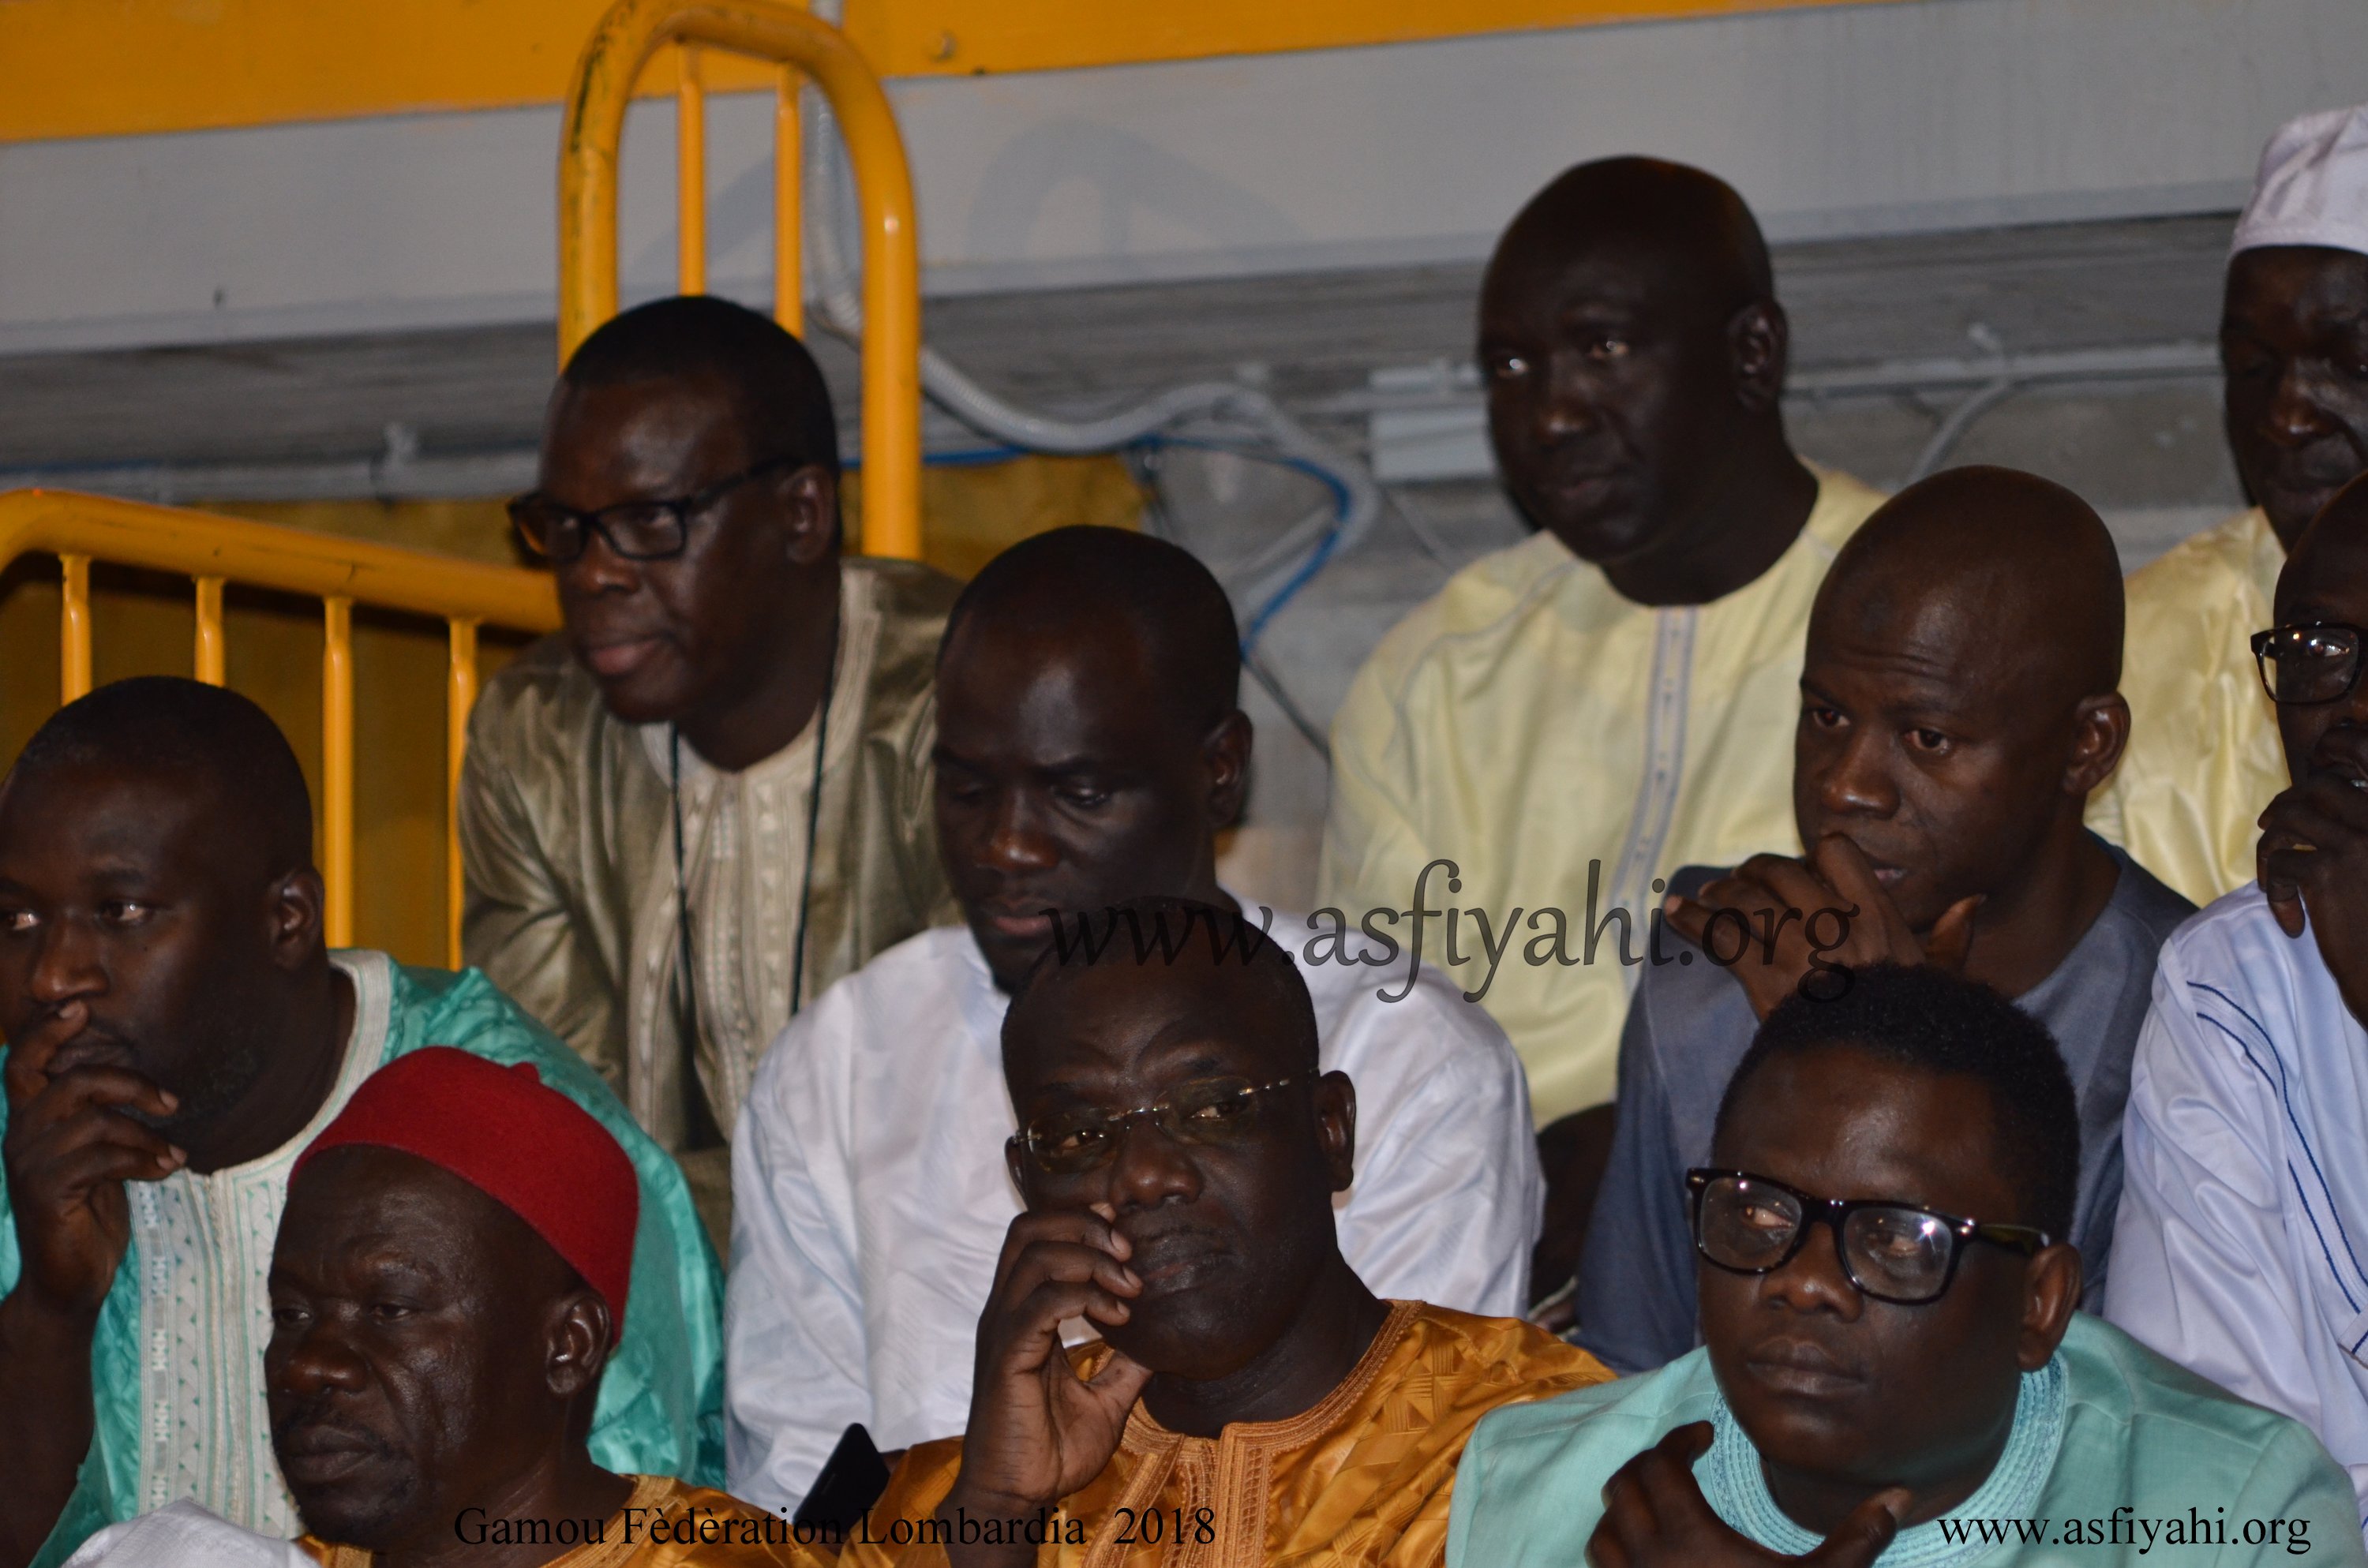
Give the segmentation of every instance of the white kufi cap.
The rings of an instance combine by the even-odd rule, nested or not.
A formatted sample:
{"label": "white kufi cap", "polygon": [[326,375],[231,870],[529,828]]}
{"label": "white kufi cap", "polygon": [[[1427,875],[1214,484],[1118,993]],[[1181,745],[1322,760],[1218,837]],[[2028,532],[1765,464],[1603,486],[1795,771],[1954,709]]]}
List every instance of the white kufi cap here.
{"label": "white kufi cap", "polygon": [[2300,245],[2333,247],[2368,255],[2368,105],[2305,115],[2285,124],[2272,137],[2263,152],[2250,198],[2237,225],[2231,254],[2265,246]]}

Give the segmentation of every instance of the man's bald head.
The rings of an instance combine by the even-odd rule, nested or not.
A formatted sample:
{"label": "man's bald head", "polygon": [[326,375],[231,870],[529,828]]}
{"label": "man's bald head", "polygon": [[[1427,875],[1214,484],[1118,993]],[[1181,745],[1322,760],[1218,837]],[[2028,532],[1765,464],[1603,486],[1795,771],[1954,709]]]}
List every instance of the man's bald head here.
{"label": "man's bald head", "polygon": [[[2326,605],[2340,595],[2368,608],[2368,475],[2363,475],[2339,490],[2308,525],[2295,543],[2280,575],[2275,597],[2275,617],[2283,624]],[[2355,619],[2348,616],[2323,615],[2317,619]]]}
{"label": "man's bald head", "polygon": [[1073,1006],[1064,994],[1080,983],[1113,994],[1175,984],[1214,1003],[1226,1017],[1242,1020],[1241,1039],[1258,1051],[1260,1070],[1271,1075],[1314,1073],[1318,1063],[1319,1034],[1309,990],[1289,949],[1243,912],[1178,897],[1156,896],[1128,900],[1093,916],[1077,940],[1057,942],[1042,953],[1014,994],[1003,1031],[1008,1073],[1026,1074],[1030,1083],[1041,1069],[1033,1052],[1061,1030],[1044,1026],[1044,1017],[1064,1017]]}
{"label": "man's bald head", "polygon": [[310,794],[296,756],[277,724],[253,700],[224,688],[174,676],[142,676],[103,686],[61,709],[36,732],[0,786],[0,794],[61,773],[92,771],[126,778],[169,780],[180,792],[203,795],[229,808],[217,812],[209,833],[245,852],[262,881],[312,867],[313,821]]}
{"label": "man's bald head", "polygon": [[2007,921],[2048,900],[2030,891],[2102,872],[2080,823],[2087,795],[2111,773],[2127,736],[2128,709],[2117,692],[2123,624],[2123,591],[2113,543],[2096,513],[2066,489],[2030,475],[1997,468],[1962,468],[1906,489],[1872,516],[1837,557],[1812,610],[1802,678],[1803,717],[1795,740],[1795,823],[1804,846],[1836,834],[1855,843],[1913,928],[1927,930],[1957,900],[1982,894],[1987,920]]}
{"label": "man's bald head", "polygon": [[1238,627],[1223,587],[1196,556],[1176,545],[1136,530],[1075,525],[1030,537],[999,554],[964,588],[950,615],[943,644],[948,657],[962,641],[1010,636],[1125,647],[1156,692],[1159,704],[1197,738],[1238,707],[1240,663]]}
{"label": "man's bald head", "polygon": [[1763,236],[1752,212],[1736,191],[1717,176],[1688,165],[1641,156],[1619,156],[1575,165],[1533,196],[1500,237],[1489,267],[1487,289],[1533,287],[1587,254],[1612,255],[1632,266],[1654,268],[1665,284],[1683,287],[1698,308],[1720,323],[1753,301],[1773,299],[1772,266]]}
{"label": "man's bald head", "polygon": [[2117,551],[2100,517],[2074,492],[2037,476],[2004,468],[1975,466],[1945,471],[1904,490],[1874,513],[1839,554],[1816,601],[1811,641],[1850,620],[1861,630],[1914,619],[1975,645],[1987,642],[2003,668],[2019,670],[2032,699],[2066,701],[2113,690],[2120,680],[2125,608]]}

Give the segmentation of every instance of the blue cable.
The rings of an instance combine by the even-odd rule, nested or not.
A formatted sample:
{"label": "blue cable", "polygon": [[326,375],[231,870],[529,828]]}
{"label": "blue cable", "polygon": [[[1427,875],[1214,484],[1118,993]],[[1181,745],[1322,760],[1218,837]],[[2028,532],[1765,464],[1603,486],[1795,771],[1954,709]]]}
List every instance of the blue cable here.
{"label": "blue cable", "polygon": [[[1133,444],[1136,450],[1156,450],[1168,447],[1222,452],[1292,470],[1320,482],[1333,498],[1336,526],[1326,534],[1297,570],[1268,600],[1252,613],[1239,647],[1246,661],[1271,620],[1323,570],[1337,551],[1340,536],[1339,523],[1346,518],[1350,498],[1347,487],[1330,472],[1306,460],[1219,441],[1152,434]],[[924,465],[935,467],[982,466],[1029,455],[1030,449],[1011,445],[996,446],[928,454]],[[843,472],[860,472],[860,456],[842,462]]]}

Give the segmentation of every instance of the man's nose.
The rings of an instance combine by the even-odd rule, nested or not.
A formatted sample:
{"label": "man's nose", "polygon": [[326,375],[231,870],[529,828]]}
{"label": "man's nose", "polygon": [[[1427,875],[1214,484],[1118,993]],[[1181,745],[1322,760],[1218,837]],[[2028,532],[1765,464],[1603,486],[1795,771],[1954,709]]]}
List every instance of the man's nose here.
{"label": "man's nose", "polygon": [[1840,1233],[1834,1224],[1812,1221],[1800,1247],[1787,1262],[1760,1279],[1760,1299],[1780,1302],[1800,1312],[1827,1312],[1846,1322],[1855,1320],[1864,1309],[1865,1297],[1850,1280],[1842,1262]]}
{"label": "man's nose", "polygon": [[1887,817],[1897,805],[1897,790],[1888,767],[1884,737],[1863,728],[1846,740],[1823,772],[1818,783],[1818,800],[1826,810],[1838,815]]}
{"label": "man's nose", "polygon": [[324,1315],[314,1319],[274,1357],[278,1369],[271,1379],[275,1391],[307,1398],[328,1389],[349,1392],[360,1387],[366,1379],[365,1364],[335,1318]]}
{"label": "man's nose", "polygon": [[2283,369],[2277,386],[2264,415],[2264,431],[2274,443],[2286,447],[2301,447],[2320,439],[2340,426],[2328,414],[2319,389],[2317,375],[2305,361],[2289,361]]}
{"label": "man's nose", "polygon": [[98,941],[83,922],[63,917],[47,923],[28,977],[28,993],[36,1004],[52,1008],[72,1001],[101,995],[108,986]]}
{"label": "man's nose", "polygon": [[1120,1208],[1149,1208],[1172,1199],[1189,1201],[1199,1195],[1201,1186],[1200,1173],[1188,1150],[1158,1126],[1155,1118],[1139,1117],[1129,1119],[1120,1130],[1110,1172],[1110,1197]]}
{"label": "man's nose", "polygon": [[618,553],[601,529],[587,527],[584,549],[575,560],[557,569],[561,585],[575,595],[589,597],[632,593],[640,586],[643,580],[640,564]]}
{"label": "man's nose", "polygon": [[1534,410],[1535,435],[1542,444],[1556,445],[1590,433],[1601,424],[1592,388],[1583,377],[1557,364]]}
{"label": "man's nose", "polygon": [[1050,869],[1059,864],[1058,847],[1043,828],[1041,816],[1022,790],[1006,791],[995,806],[985,844],[985,858],[995,869],[1009,872]]}

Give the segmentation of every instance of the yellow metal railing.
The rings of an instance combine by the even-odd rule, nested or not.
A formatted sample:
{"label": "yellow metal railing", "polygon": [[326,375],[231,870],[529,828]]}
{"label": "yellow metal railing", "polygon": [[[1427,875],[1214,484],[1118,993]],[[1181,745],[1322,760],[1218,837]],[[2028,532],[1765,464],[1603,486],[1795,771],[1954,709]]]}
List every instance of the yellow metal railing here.
{"label": "yellow metal railing", "polygon": [[864,330],[862,343],[863,546],[868,554],[920,558],[920,317],[916,226],[909,168],[894,114],[879,81],[844,34],[803,11],[762,0],[620,0],[606,13],[578,61],[570,88],[561,162],[560,345],[562,361],[618,307],[617,168],[626,110],[643,70],[662,46],[679,46],[677,164],[678,289],[693,294],[706,288],[705,120],[700,54],[708,47],[774,62],[781,67],[776,119],[776,314],[785,327],[801,329],[798,85],[809,76],[829,99],[854,165],[862,214]]}
{"label": "yellow metal railing", "polygon": [[223,588],[226,582],[316,597],[324,604],[321,868],[326,891],[325,935],[332,946],[351,945],[354,904],[354,735],[352,612],[357,604],[444,619],[450,630],[448,671],[448,946],[451,964],[459,967],[462,887],[457,828],[457,794],[469,713],[477,693],[477,631],[482,623],[541,633],[561,624],[554,584],[544,574],[199,512],[59,491],[29,490],[0,494],[0,571],[24,553],[56,553],[63,562],[62,702],[87,693],[94,680],[89,572],[93,561],[188,575],[195,582],[195,676],[215,686],[224,680]]}

